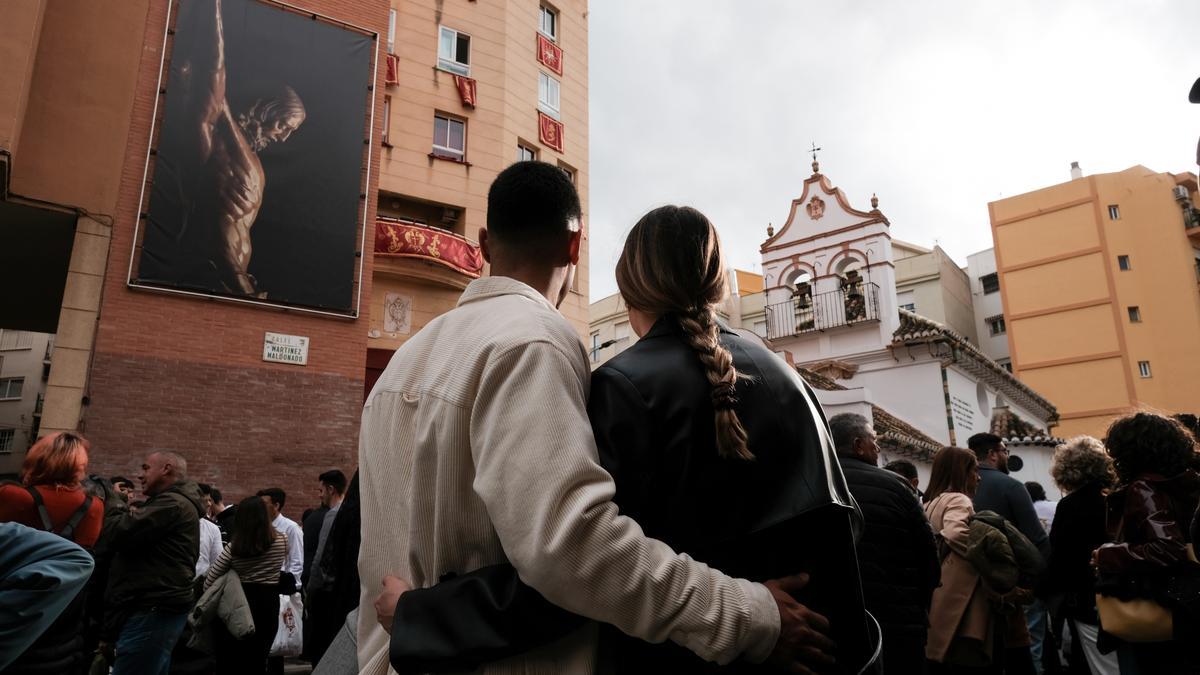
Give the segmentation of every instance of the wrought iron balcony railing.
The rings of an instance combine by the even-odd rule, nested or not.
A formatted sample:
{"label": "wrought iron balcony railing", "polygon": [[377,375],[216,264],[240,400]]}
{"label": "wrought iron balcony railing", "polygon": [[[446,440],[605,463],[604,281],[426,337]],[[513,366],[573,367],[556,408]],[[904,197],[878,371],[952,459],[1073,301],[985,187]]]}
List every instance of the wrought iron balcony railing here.
{"label": "wrought iron balcony railing", "polygon": [[787,301],[766,306],[768,339],[775,339],[879,320],[878,286],[873,283],[861,282],[844,289],[814,294],[798,295]]}

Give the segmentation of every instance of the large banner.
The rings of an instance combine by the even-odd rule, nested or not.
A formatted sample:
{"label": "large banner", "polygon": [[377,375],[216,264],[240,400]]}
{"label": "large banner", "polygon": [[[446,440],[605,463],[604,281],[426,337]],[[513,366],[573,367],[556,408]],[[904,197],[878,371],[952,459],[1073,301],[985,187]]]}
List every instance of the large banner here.
{"label": "large banner", "polygon": [[165,113],[158,142],[149,209],[136,283],[339,312],[353,312],[363,172],[368,155],[365,144],[373,43],[371,36],[253,0],[182,0],[171,53]]}

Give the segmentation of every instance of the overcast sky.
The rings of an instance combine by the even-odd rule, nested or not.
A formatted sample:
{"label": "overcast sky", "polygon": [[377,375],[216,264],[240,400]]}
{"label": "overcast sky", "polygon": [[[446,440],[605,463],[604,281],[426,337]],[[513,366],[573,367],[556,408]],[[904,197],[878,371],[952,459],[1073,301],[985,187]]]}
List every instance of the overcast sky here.
{"label": "overcast sky", "polygon": [[992,245],[987,202],[1068,180],[1070,161],[1079,161],[1085,173],[1117,171],[1139,163],[1158,171],[1194,171],[1200,106],[1187,104],[1187,91],[1200,72],[1200,0],[984,2],[818,2],[795,0],[592,0],[589,10],[590,196],[590,293],[593,301],[617,291],[612,273],[627,231],[646,210],[665,203],[691,204],[706,213],[717,225],[732,265],[760,272],[758,249],[769,221],[780,228],[811,169],[810,142],[819,144],[821,169],[857,208],[868,210],[871,193],[877,193],[895,238],[926,246],[938,243],[957,261]]}

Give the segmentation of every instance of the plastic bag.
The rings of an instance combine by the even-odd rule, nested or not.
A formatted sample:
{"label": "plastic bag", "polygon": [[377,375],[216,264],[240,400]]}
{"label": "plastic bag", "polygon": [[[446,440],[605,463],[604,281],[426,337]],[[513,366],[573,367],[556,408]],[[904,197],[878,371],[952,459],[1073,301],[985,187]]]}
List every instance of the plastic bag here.
{"label": "plastic bag", "polygon": [[270,650],[270,656],[296,657],[300,655],[303,649],[303,629],[302,625],[303,607],[302,599],[300,593],[294,593],[290,596],[280,595],[280,617],[277,631]]}

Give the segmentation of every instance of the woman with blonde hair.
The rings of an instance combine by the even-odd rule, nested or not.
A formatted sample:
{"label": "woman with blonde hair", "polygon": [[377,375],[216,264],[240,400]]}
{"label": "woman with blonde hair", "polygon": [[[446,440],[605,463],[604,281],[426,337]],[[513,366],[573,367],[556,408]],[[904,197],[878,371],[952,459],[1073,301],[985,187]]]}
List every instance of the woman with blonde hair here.
{"label": "woman with blonde hair", "polygon": [[[839,672],[858,672],[873,655],[853,544],[852,522],[859,516],[844,482],[821,407],[798,373],[770,351],[757,337],[736,333],[721,323],[716,312],[728,293],[723,255],[715,227],[702,213],[690,207],[666,206],[648,212],[629,233],[615,275],[637,342],[592,372],[589,412],[602,464],[616,479],[615,503],[651,537],[733,576],[763,581],[807,572],[811,579],[796,599],[828,618],[814,616],[814,632],[831,629]],[[431,588],[404,592],[396,606],[390,661],[398,671],[444,670],[449,662],[464,670],[552,641],[578,625],[578,619],[544,602],[523,600],[532,590],[518,585],[511,565],[462,575]],[[618,671],[697,673],[716,668],[675,643],[647,644],[606,628],[602,662],[610,659]],[[830,664],[819,652],[830,648],[823,638],[814,643],[812,665],[822,670]],[[473,625],[460,642],[446,637],[446,626]],[[647,598],[646,602],[673,602],[673,598]]]}
{"label": "woman with blonde hair", "polygon": [[[79,545],[90,552],[100,535],[105,501],[86,493],[82,484],[87,471],[89,443],[81,436],[71,432],[55,432],[42,437],[27,452],[21,473],[21,483],[0,486],[0,522],[14,522],[56,534]],[[15,673],[61,673],[79,669],[85,659],[83,631],[84,604],[87,592],[83,591],[25,653],[4,672]]]}
{"label": "woman with blonde hair", "polygon": [[1056,448],[1050,470],[1051,476],[1065,495],[1059,503],[1050,533],[1050,553],[1044,586],[1060,608],[1056,613],[1066,620],[1070,638],[1070,658],[1073,670],[1101,675],[1119,672],[1116,653],[1101,654],[1096,646],[1099,626],[1095,597],[1095,575],[1090,563],[1092,552],[1109,540],[1105,528],[1105,498],[1114,478],[1112,462],[1099,439],[1084,435],[1072,438]]}

